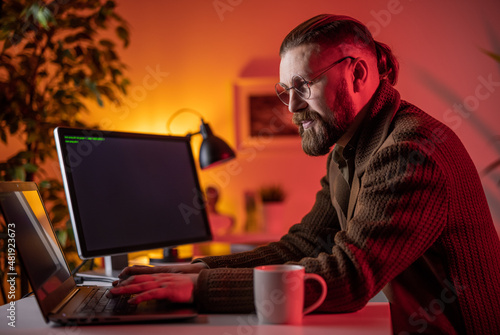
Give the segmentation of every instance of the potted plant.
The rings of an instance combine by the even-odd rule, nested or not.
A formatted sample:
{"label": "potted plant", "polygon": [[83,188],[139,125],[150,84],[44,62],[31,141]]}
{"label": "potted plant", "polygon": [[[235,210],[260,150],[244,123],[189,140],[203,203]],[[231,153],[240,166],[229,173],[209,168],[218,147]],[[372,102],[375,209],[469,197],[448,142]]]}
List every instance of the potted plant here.
{"label": "potted plant", "polygon": [[0,141],[8,145],[14,136],[22,140],[24,146],[11,157],[0,157],[0,180],[6,181],[13,180],[37,181],[62,245],[71,249],[71,236],[67,228],[68,217],[63,188],[58,178],[50,177],[42,168],[43,164],[55,159],[55,146],[52,132],[56,126],[88,127],[82,115],[89,112],[84,103],[94,99],[101,107],[106,100],[118,103],[120,94],[125,94],[129,82],[124,73],[125,65],[119,58],[115,42],[105,37],[103,33],[112,29],[125,48],[129,42],[128,23],[117,14],[115,1],[92,0],[52,1],[24,0],[0,0]]}
{"label": "potted plant", "polygon": [[263,218],[264,232],[274,235],[283,234],[285,229],[283,220],[284,214],[284,207],[285,193],[283,188],[279,185],[275,184],[276,185],[268,185],[261,188],[259,192],[262,203]]}

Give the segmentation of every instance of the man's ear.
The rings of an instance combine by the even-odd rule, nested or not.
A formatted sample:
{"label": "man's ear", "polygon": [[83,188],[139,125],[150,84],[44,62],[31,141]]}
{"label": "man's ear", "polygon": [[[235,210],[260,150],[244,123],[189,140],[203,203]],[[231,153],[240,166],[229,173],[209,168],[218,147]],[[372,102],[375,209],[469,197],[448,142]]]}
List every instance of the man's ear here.
{"label": "man's ear", "polygon": [[368,78],[368,65],[366,61],[362,58],[356,58],[353,62],[353,89],[355,93],[357,93],[361,91],[366,84],[367,86]]}

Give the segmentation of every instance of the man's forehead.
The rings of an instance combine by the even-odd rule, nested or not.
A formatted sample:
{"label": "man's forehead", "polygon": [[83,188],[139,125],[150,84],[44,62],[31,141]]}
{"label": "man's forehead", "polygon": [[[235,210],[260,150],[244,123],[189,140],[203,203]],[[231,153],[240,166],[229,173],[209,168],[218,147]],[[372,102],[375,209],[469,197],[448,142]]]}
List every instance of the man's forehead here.
{"label": "man's forehead", "polygon": [[348,55],[359,48],[349,43],[342,43],[338,44],[332,45],[307,44],[303,44],[296,47],[292,48],[286,52],[282,55],[282,59],[288,55],[292,55],[296,61],[305,60],[310,60],[314,61],[318,59],[322,59],[330,57],[344,57]]}
{"label": "man's forehead", "polygon": [[296,74],[304,74],[310,71],[310,64],[316,60],[314,59],[318,59],[317,55],[320,50],[318,45],[304,44],[290,49],[283,54],[281,58],[280,69],[280,76],[292,76]]}
{"label": "man's forehead", "polygon": [[319,46],[310,44],[304,44],[292,48],[288,50],[283,54],[281,58],[283,63],[287,63],[288,62],[292,63],[297,62],[305,62],[309,61],[310,57],[316,54],[320,51]]}
{"label": "man's forehead", "polygon": [[344,52],[347,48],[343,45],[323,47],[317,44],[303,44],[289,50],[282,55],[280,66],[280,79],[284,82],[291,80],[291,77],[297,74],[303,75],[307,75],[315,72],[319,69],[330,64],[332,59],[344,57]]}

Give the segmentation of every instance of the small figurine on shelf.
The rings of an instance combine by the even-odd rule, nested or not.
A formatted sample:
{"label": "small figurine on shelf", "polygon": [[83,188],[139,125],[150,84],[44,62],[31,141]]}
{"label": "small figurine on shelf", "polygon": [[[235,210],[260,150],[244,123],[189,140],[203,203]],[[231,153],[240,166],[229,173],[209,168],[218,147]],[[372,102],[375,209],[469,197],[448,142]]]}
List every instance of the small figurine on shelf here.
{"label": "small figurine on shelf", "polygon": [[206,197],[206,205],[208,217],[212,232],[213,236],[221,236],[229,234],[234,227],[235,222],[234,218],[228,215],[217,212],[217,203],[219,199],[219,191],[213,186],[208,186],[205,191]]}

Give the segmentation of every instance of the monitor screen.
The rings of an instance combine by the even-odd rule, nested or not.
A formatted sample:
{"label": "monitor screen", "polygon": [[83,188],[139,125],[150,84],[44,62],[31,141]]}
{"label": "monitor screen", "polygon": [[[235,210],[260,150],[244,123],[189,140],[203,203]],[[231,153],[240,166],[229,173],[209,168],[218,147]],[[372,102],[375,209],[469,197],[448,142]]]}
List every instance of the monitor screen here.
{"label": "monitor screen", "polygon": [[54,131],[61,170],[79,255],[83,259],[179,245],[210,240],[211,234],[189,139],[182,137],[85,129],[59,128]]}

